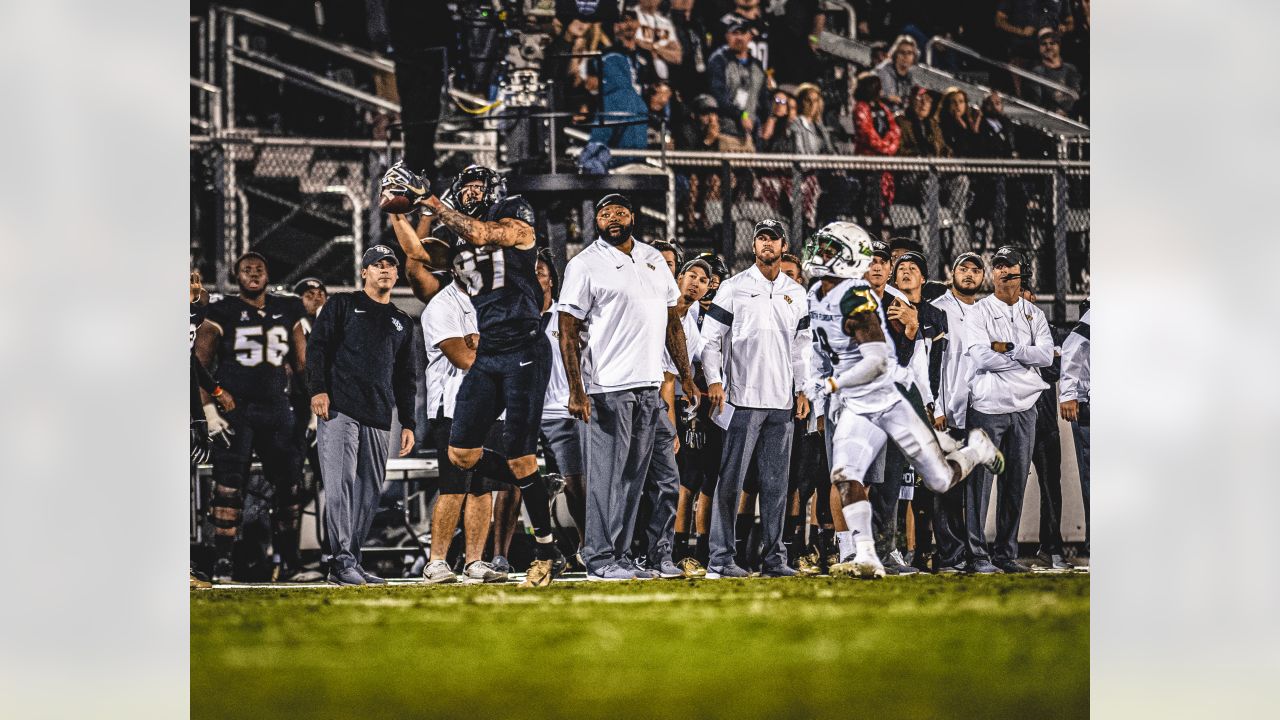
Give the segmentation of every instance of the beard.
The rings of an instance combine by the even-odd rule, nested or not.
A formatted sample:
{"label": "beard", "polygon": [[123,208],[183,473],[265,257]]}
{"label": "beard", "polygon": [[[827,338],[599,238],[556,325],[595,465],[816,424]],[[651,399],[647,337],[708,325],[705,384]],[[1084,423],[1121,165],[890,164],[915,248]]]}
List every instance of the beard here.
{"label": "beard", "polygon": [[955,283],[954,288],[956,292],[962,295],[969,296],[975,295],[978,291],[978,284],[970,288],[963,287]]}
{"label": "beard", "polygon": [[[633,223],[623,225],[619,223],[614,223],[602,229],[601,236],[605,241],[615,247],[624,243],[631,237],[633,227]],[[615,227],[619,228],[617,236],[609,229]]]}

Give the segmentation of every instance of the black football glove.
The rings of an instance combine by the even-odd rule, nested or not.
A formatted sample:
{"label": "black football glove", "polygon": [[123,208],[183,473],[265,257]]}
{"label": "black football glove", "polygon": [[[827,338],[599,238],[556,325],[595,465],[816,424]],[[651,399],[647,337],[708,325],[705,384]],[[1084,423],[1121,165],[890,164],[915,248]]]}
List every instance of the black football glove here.
{"label": "black football glove", "polygon": [[190,423],[190,436],[191,462],[196,465],[208,462],[211,454],[211,444],[206,421],[202,420],[195,420]]}

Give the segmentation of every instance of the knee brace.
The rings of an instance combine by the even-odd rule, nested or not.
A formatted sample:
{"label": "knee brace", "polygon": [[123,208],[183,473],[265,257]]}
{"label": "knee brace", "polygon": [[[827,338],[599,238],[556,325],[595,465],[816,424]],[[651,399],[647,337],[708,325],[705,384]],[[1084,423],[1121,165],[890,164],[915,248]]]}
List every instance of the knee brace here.
{"label": "knee brace", "polygon": [[210,520],[215,530],[215,535],[221,535],[234,537],[241,518],[243,506],[242,486],[243,478],[238,475],[225,475],[215,479],[213,496],[210,501]]}

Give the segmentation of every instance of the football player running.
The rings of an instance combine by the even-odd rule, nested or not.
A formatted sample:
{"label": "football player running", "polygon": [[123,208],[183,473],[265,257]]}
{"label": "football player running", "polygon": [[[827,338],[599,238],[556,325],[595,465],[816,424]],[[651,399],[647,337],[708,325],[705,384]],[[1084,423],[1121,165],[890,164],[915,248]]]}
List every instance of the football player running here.
{"label": "football player running", "polygon": [[[805,272],[812,277],[845,279],[837,289],[839,333],[824,325],[818,343],[832,374],[814,382],[809,396],[827,400],[827,428],[831,435],[831,479],[838,492],[843,516],[854,538],[855,558],[829,568],[832,575],[871,578],[883,577],[886,571],[876,553],[872,530],[872,513],[864,477],[886,442],[891,437],[934,493],[944,493],[960,482],[980,463],[999,474],[1004,459],[983,431],[972,430],[963,446],[946,434],[936,435],[913,409],[894,383],[894,362],[879,319],[875,294],[862,278],[872,260],[871,237],[854,223],[832,222],[817,232],[805,247]],[[814,324],[814,334],[817,339],[821,330]]]}
{"label": "football player running", "polygon": [[[536,537],[535,559],[526,576],[525,586],[547,586],[564,567],[565,560],[555,544],[551,526],[549,492],[539,474],[535,452],[552,355],[550,345],[540,326],[543,292],[536,276],[536,244],[533,209],[521,196],[506,197],[505,182],[494,170],[473,164],[460,173],[442,199],[431,194],[422,180],[397,163],[383,178],[384,191],[410,196],[422,216],[415,228],[403,214],[390,214],[392,227],[409,261],[406,270],[415,293],[425,303],[450,281],[461,283],[475,307],[479,337],[475,360],[459,388],[448,448],[449,461],[463,471],[474,469],[486,477],[519,487]],[[505,409],[506,417],[502,452],[482,446],[491,426]],[[449,267],[453,275],[432,273]]]}

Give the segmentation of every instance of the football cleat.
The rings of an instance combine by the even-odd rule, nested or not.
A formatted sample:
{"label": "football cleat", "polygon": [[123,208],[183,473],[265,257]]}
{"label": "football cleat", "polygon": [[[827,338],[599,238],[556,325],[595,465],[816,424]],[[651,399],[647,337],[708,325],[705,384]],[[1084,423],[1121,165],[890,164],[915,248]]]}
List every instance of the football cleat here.
{"label": "football cleat", "polygon": [[232,562],[230,558],[223,557],[217,559],[214,566],[211,577],[212,582],[216,584],[223,584],[233,582],[232,576],[233,570]]}
{"label": "football cleat", "polygon": [[212,587],[211,583],[196,576],[195,572],[190,572],[190,589],[208,589]]}
{"label": "football cleat", "polygon": [[698,561],[690,555],[681,559],[677,564],[685,578],[702,578],[706,576],[706,571]]}
{"label": "football cleat", "polygon": [[538,543],[535,553],[541,556],[533,561],[526,573],[525,580],[518,586],[523,588],[548,586],[563,570],[568,562],[553,542],[551,543]]}
{"label": "football cleat", "polygon": [[816,552],[798,557],[796,563],[796,569],[801,575],[808,576],[816,576],[821,574],[821,570],[820,559]]}
{"label": "football cleat", "polygon": [[1003,472],[1005,465],[1005,460],[1003,455],[992,442],[987,434],[982,429],[974,429],[969,433],[967,446],[976,449],[979,454],[980,462],[994,475],[998,475]]}

